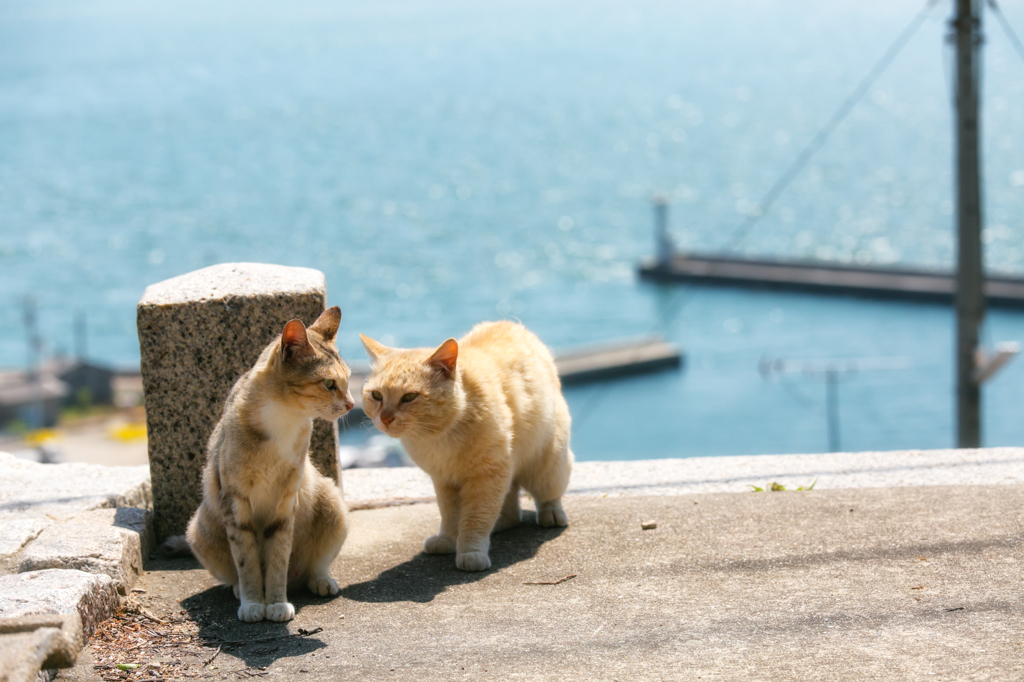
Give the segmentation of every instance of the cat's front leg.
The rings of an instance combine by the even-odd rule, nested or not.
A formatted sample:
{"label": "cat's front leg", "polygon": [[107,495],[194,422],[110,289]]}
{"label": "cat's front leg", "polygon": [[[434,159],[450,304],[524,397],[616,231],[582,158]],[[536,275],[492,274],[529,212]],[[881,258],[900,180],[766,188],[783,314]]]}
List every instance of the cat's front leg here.
{"label": "cat's front leg", "polygon": [[248,514],[232,514],[227,521],[227,533],[231,552],[239,580],[237,593],[241,602],[238,612],[238,619],[247,622],[255,622],[263,620],[265,616],[264,591],[259,548],[255,528]]}
{"label": "cat's front leg", "polygon": [[459,526],[458,537],[456,545],[456,568],[467,571],[480,571],[489,569],[491,565],[489,554],[490,535],[500,515],[509,485],[509,479],[502,477],[489,477],[468,480],[461,488]]}
{"label": "cat's front leg", "polygon": [[424,541],[424,550],[431,554],[450,554],[456,552],[456,542],[459,531],[459,519],[460,511],[459,490],[448,484],[434,480],[434,484],[441,520],[439,532]]}
{"label": "cat's front leg", "polygon": [[266,619],[274,621],[288,621],[294,618],[295,612],[294,606],[287,599],[288,570],[294,530],[294,516],[290,515],[274,521],[266,526],[263,532],[263,554],[265,573]]}

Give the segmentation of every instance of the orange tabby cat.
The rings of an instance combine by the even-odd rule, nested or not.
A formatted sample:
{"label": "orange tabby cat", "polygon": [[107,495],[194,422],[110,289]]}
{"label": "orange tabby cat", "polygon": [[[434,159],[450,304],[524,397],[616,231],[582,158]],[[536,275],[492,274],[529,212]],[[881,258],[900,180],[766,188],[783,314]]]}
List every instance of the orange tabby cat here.
{"label": "orange tabby cat", "polygon": [[233,586],[241,602],[237,617],[248,622],[263,620],[286,621],[294,617],[294,606],[287,601],[286,588],[289,580],[301,579],[316,595],[338,594],[338,585],[328,572],[346,537],[346,508],[338,484],[315,469],[307,456],[314,416],[334,421],[354,407],[348,389],[349,369],[333,346],[342,313],[335,307],[326,310],[307,330],[299,319],[288,322],[281,335],[264,349],[254,367],[237,381],[227,399],[222,417],[210,437],[203,478],[204,500],[189,523],[186,538],[195,556],[218,579]]}
{"label": "orange tabby cat", "polygon": [[399,438],[412,460],[432,477],[441,516],[440,531],[424,541],[428,553],[456,553],[456,567],[470,572],[490,568],[489,534],[520,523],[519,490],[523,487],[536,502],[538,522],[544,526],[567,526],[567,518],[560,502],[569,482],[573,459],[569,444],[571,419],[552,356],[537,337],[520,324],[505,321],[480,324],[458,342],[451,338],[436,349],[391,349],[361,334],[363,343],[372,361],[372,372],[363,385],[363,409],[383,433]]}

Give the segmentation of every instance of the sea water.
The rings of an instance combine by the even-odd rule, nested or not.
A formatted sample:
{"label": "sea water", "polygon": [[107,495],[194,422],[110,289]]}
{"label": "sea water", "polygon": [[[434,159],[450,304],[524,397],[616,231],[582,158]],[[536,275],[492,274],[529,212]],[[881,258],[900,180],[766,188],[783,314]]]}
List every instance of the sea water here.
{"label": "sea water", "polygon": [[[825,386],[816,375],[761,376],[762,359],[906,357],[907,369],[845,375],[838,389],[839,443],[846,450],[947,447],[953,445],[953,316],[949,307],[720,288],[657,286],[637,281],[635,264],[654,250],[650,197],[669,196],[672,235],[681,248],[712,253],[721,246],[924,3],[907,0],[670,2],[393,0],[388,2],[5,1],[0,3],[0,366],[22,366],[28,356],[21,316],[24,295],[35,295],[46,347],[71,353],[74,315],[87,314],[89,357],[124,367],[139,362],[133,310],[146,285],[217,262],[258,261],[319,268],[327,275],[329,301],[345,310],[338,344],[346,358],[364,360],[356,332],[401,346],[435,345],[485,319],[520,319],[555,349],[657,332],[684,347],[685,369],[566,390],[575,418],[574,449],[581,460],[822,451],[828,447]],[[908,46],[739,247],[739,254],[819,258],[836,262],[950,267],[954,255],[950,54],[944,39],[951,7],[940,2]],[[986,264],[992,271],[1024,270],[1024,64],[990,18],[986,20],[983,94]],[[1018,360],[984,387],[985,444],[1024,443],[1020,403],[1024,363]],[[985,341],[1024,340],[1024,313],[992,311],[986,320]],[[1024,3],[1004,2],[1008,19],[1024,31]]]}

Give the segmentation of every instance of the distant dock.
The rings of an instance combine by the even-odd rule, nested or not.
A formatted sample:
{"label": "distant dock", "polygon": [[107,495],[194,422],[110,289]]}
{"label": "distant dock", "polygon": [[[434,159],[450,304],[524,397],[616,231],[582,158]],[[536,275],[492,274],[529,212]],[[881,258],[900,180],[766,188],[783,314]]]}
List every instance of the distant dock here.
{"label": "distant dock", "polygon": [[683,356],[678,346],[664,341],[661,337],[654,336],[594,346],[556,354],[555,361],[563,385],[570,385],[678,368],[682,366]]}
{"label": "distant dock", "polygon": [[[691,282],[703,284],[775,289],[876,298],[912,300],[948,304],[953,301],[955,279],[952,272],[926,269],[855,266],[804,260],[730,258],[675,253],[665,261],[649,259],[641,263],[638,269],[642,279],[659,282]],[[1024,308],[1024,279],[999,276],[985,276],[985,293],[988,304],[995,307]]]}

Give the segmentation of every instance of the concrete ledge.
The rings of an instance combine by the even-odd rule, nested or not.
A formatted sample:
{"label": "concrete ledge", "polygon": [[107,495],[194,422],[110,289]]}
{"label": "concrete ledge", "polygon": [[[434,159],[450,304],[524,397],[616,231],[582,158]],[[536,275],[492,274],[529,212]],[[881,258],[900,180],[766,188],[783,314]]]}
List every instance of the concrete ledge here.
{"label": "concrete ledge", "polygon": [[[799,455],[772,455],[603,462],[576,462],[567,495],[575,496],[672,495],[719,492],[748,492],[752,484],[761,487],[775,480],[789,488],[809,485],[816,480],[815,489],[904,487],[909,486],[1024,484],[1024,448],[988,448],[973,450],[923,450]],[[416,468],[391,468],[387,469],[351,469],[345,471],[345,498],[353,508],[384,500],[433,498],[434,491],[428,475]]]}
{"label": "concrete ledge", "polygon": [[5,452],[0,452],[0,515],[0,522],[5,523],[15,516],[20,519],[30,518],[60,520],[84,511],[101,508],[129,507],[152,507],[152,493],[149,480],[149,468],[145,466],[117,467],[80,463],[42,464],[17,458]]}

